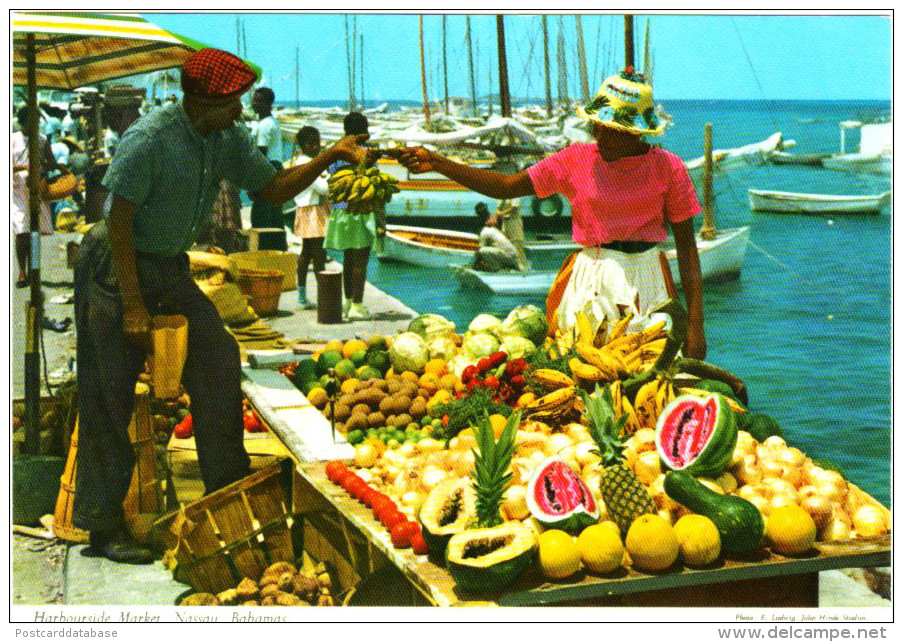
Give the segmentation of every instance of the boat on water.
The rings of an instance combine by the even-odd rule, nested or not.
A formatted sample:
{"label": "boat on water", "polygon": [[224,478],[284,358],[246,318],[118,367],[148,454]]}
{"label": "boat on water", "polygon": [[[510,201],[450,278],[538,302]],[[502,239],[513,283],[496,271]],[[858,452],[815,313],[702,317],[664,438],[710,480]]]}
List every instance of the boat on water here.
{"label": "boat on water", "polygon": [[[503,296],[541,296],[549,291],[557,274],[557,270],[488,272],[478,271],[466,266],[452,266],[461,288]],[[697,247],[699,255],[702,280],[707,284],[726,282],[739,278],[749,239],[749,226],[719,230],[715,238],[708,240],[697,237]],[[679,285],[681,281],[677,261],[677,253],[672,241],[659,245],[668,260],[675,285]]]}
{"label": "boat on water", "polygon": [[781,151],[775,151],[770,155],[768,161],[776,165],[789,165],[822,167],[822,161],[830,156],[830,154],[797,154]]}
{"label": "boat on water", "polygon": [[[744,165],[760,165],[765,163],[777,152],[795,147],[796,142],[792,140],[784,140],[781,132],[776,132],[767,138],[761,141],[735,148],[723,150],[713,150],[711,155],[715,170],[725,170]],[[705,164],[705,156],[701,156],[685,163],[687,170],[693,177],[703,172]]]}
{"label": "boat on water", "polygon": [[891,197],[890,191],[875,195],[853,196],[798,193],[748,189],[750,210],[764,212],[803,214],[878,214]]}
{"label": "boat on water", "polygon": [[[857,121],[842,121],[840,125],[840,150],[838,154],[823,159],[822,164],[826,169],[859,173],[890,175],[892,171],[892,165],[893,127],[892,122],[867,124]],[[860,140],[859,151],[855,153],[845,153],[846,131],[859,128],[860,134]]]}

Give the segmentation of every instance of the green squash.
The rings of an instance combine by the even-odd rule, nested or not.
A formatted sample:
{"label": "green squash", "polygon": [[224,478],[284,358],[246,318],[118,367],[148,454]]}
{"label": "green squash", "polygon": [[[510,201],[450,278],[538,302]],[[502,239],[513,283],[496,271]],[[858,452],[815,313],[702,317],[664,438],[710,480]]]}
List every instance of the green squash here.
{"label": "green squash", "polygon": [[515,522],[509,522],[494,527],[463,531],[452,536],[446,549],[446,563],[448,571],[461,589],[471,593],[495,593],[502,590],[515,581],[524,570],[533,564],[536,552],[536,538],[532,529]]}
{"label": "green squash", "polygon": [[764,521],[760,512],[752,503],[740,497],[719,494],[704,485],[687,472],[679,471],[668,472],[664,481],[664,490],[671,499],[685,506],[692,512],[709,518],[716,526],[720,534],[722,550],[727,553],[743,555],[758,549],[761,545],[765,530]]}
{"label": "green squash", "polygon": [[782,429],[775,419],[768,415],[763,413],[748,413],[745,423],[744,429],[758,442],[764,442],[769,436],[778,436],[783,438],[784,434]]}
{"label": "green squash", "polygon": [[450,538],[455,534],[468,528],[476,517],[476,494],[469,478],[442,481],[427,496],[419,511],[422,535],[429,548],[431,553],[442,555]]}

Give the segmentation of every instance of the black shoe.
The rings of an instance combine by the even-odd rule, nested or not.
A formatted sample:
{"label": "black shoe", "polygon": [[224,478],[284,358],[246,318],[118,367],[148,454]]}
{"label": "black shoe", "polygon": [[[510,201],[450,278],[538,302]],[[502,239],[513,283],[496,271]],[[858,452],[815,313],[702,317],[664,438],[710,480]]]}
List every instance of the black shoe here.
{"label": "black shoe", "polygon": [[105,531],[91,531],[90,536],[90,546],[97,553],[116,563],[133,564],[148,564],[154,561],[154,555],[151,551],[132,539],[128,534],[122,531],[109,532]]}
{"label": "black shoe", "polygon": [[62,333],[67,331],[72,322],[71,318],[67,317],[61,320],[56,320],[44,317],[42,321],[42,328]]}

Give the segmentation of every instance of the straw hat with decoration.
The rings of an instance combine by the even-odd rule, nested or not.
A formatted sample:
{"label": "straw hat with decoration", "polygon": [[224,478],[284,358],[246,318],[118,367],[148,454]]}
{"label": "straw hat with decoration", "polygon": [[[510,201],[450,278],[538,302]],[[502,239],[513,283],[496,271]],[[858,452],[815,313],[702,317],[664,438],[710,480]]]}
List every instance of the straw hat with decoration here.
{"label": "straw hat with decoration", "polygon": [[577,113],[583,120],[634,134],[660,136],[671,122],[660,106],[653,105],[652,86],[644,74],[636,72],[633,67],[627,67],[619,74],[606,78],[601,85],[594,99],[586,105],[577,108]]}

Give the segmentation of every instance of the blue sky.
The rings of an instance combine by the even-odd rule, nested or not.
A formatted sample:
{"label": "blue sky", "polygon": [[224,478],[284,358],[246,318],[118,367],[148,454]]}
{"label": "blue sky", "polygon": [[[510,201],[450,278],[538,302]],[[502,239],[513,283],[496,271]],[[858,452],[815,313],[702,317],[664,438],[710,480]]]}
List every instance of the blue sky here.
{"label": "blue sky", "polygon": [[[770,16],[656,15],[649,17],[655,60],[655,91],[657,99],[889,99],[891,95],[891,24],[889,18],[877,16]],[[277,102],[295,100],[295,49],[300,46],[302,100],[346,100],[348,93],[345,41],[345,15],[241,14],[246,29],[248,58],[263,67],[267,82],[277,92]],[[418,19],[416,15],[357,15],[357,31],[364,39],[364,95],[367,101],[390,99],[421,99]],[[516,97],[541,97],[544,93],[541,18],[534,15],[508,15],[505,20],[510,87]],[[598,86],[603,76],[623,64],[623,16],[583,14],[582,23],[591,92]],[[142,14],[153,23],[221,48],[236,52],[236,14]],[[497,92],[497,60],[495,16],[472,16],[478,93],[483,96],[490,86]],[[450,15],[446,20],[449,95],[470,95],[464,15]],[[563,25],[568,65],[569,94],[575,96],[579,88],[574,16],[548,16],[553,96],[557,95],[556,60],[559,25]],[[442,98],[441,46],[442,38],[441,16],[429,15],[423,17],[430,100]],[[647,16],[635,17],[638,63],[642,55],[641,39]]]}

